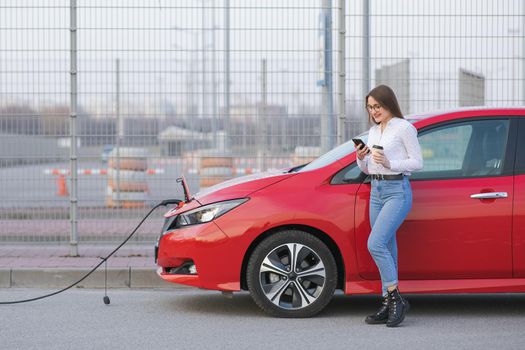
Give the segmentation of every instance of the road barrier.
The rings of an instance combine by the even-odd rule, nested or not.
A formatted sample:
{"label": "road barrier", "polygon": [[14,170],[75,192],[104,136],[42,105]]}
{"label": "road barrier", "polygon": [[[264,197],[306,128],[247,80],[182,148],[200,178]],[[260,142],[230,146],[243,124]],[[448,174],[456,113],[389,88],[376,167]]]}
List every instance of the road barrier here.
{"label": "road barrier", "polygon": [[108,179],[106,197],[106,204],[108,207],[131,208],[138,208],[145,207],[148,191],[148,187],[146,179],[147,171],[147,150],[140,148],[121,147],[120,149],[114,149],[109,153],[108,170]]}
{"label": "road barrier", "polygon": [[[119,175],[121,179],[119,186],[121,193],[137,192],[144,193],[148,193],[147,176],[159,175],[165,173],[165,169],[161,168],[150,168],[140,172],[125,170],[121,170]],[[43,174],[57,176],[56,181],[57,188],[56,195],[61,197],[65,197],[69,196],[68,185],[67,186],[68,178],[71,173],[69,169],[61,168],[55,168],[51,169],[44,169]],[[78,169],[77,175],[82,176],[108,176],[107,183],[107,187],[113,189],[117,189],[117,183],[116,179],[117,175],[116,169],[111,168],[107,169],[103,168],[91,168],[87,169]],[[129,198],[129,195],[125,194],[120,199]],[[111,201],[112,206],[117,204],[111,200]],[[113,196],[113,190],[111,190],[111,196]]]}
{"label": "road barrier", "polygon": [[200,179],[200,188],[204,188],[212,186],[219,183],[230,179],[234,177],[235,173],[233,165],[233,157],[227,157],[215,156],[209,155],[211,156],[202,156],[200,160],[200,167],[199,171]]}
{"label": "road barrier", "polygon": [[[92,168],[90,169],[78,169],[77,175],[84,175],[82,176],[91,175],[101,175],[106,176],[111,169],[99,168]],[[70,169],[60,169],[54,168],[56,169],[44,169],[44,175],[56,175],[54,176],[65,175],[70,176]],[[145,173],[148,175],[157,175],[165,173],[165,169],[161,168],[148,168]]]}

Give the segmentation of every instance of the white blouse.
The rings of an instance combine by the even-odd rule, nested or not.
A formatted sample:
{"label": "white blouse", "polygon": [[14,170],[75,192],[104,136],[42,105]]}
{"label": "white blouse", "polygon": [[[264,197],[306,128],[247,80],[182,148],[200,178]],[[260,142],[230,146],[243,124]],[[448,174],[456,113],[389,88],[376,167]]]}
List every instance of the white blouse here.
{"label": "white blouse", "polygon": [[370,153],[362,160],[357,159],[358,167],[366,174],[401,174],[409,175],[414,171],[423,169],[423,161],[420,146],[417,137],[417,130],[411,123],[406,120],[401,118],[393,117],[388,122],[382,133],[381,129],[381,125],[375,125],[370,128],[367,145],[371,151],[373,145],[378,145],[383,146],[385,157],[389,160],[391,168],[389,169],[380,164],[374,162]]}

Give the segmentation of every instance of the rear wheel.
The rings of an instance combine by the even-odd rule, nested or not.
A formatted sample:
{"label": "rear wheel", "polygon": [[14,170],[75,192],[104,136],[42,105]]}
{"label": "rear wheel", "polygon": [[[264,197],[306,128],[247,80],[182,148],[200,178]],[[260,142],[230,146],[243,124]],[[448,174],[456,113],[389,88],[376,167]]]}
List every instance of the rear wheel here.
{"label": "rear wheel", "polygon": [[337,269],[334,257],[329,249],[320,239],[305,232],[297,230],[287,230],[275,234],[262,241],[253,252],[249,260],[247,270],[247,285],[253,299],[260,308],[272,316],[281,317],[310,317],[321,311],[330,302],[337,284]]}

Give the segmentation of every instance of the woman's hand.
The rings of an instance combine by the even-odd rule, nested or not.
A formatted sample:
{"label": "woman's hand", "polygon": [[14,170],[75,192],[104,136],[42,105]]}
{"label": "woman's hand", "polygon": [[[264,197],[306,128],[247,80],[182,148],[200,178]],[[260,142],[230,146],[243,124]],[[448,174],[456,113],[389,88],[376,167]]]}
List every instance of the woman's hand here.
{"label": "woman's hand", "polygon": [[357,154],[357,157],[360,159],[358,160],[363,160],[368,153],[370,152],[369,148],[365,145],[358,145],[356,150]]}
{"label": "woman's hand", "polygon": [[372,154],[372,158],[375,163],[380,164],[386,168],[390,169],[390,163],[388,159],[384,154],[383,152],[373,152]]}

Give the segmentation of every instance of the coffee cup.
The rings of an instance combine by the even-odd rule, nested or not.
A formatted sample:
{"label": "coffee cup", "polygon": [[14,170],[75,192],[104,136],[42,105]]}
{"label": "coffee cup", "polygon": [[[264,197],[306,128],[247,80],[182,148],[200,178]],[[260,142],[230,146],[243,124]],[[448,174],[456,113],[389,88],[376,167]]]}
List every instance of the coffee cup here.
{"label": "coffee cup", "polygon": [[371,149],[372,154],[374,155],[379,154],[383,154],[384,152],[384,150],[382,146],[378,145],[373,145]]}

